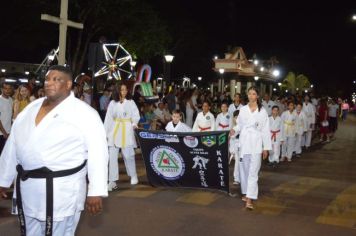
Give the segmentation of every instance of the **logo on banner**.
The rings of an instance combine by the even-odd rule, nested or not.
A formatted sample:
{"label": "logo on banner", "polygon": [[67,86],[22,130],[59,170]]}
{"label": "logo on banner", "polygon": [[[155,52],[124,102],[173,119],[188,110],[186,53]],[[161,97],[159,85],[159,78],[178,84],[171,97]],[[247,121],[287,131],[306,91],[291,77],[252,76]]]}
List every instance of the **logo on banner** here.
{"label": "logo on banner", "polygon": [[158,175],[165,179],[170,180],[174,180],[178,179],[183,176],[185,169],[185,164],[182,157],[181,156],[177,151],[170,147],[166,146],[158,146],[153,149],[150,154],[150,160],[151,166],[156,173]]}
{"label": "logo on banner", "polygon": [[148,139],[160,139],[164,140],[169,143],[172,142],[179,143],[179,139],[177,135],[162,134],[158,134],[147,132],[140,132],[139,135],[141,138]]}
{"label": "logo on banner", "polygon": [[227,136],[226,133],[224,133],[218,136],[218,142],[219,146],[225,143],[227,138],[225,137]]}
{"label": "logo on banner", "polygon": [[198,166],[200,170],[203,169],[207,170],[205,169],[207,169],[206,166],[209,161],[209,159],[199,156],[196,156],[193,158],[194,164],[192,168],[192,169],[196,169]]}
{"label": "logo on banner", "polygon": [[208,147],[211,147],[216,144],[216,137],[215,135],[211,135],[209,136],[202,136],[201,140],[204,145]]}
{"label": "logo on banner", "polygon": [[186,146],[191,147],[189,148],[193,148],[197,147],[199,142],[197,138],[192,136],[187,136],[183,138],[183,140]]}

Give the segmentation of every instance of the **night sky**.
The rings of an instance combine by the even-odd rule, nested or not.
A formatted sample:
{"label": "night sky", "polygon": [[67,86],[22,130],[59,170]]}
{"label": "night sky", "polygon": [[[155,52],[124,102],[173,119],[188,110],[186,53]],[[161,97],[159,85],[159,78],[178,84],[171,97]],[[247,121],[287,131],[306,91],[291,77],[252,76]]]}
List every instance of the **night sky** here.
{"label": "night sky", "polygon": [[[330,93],[340,90],[347,93],[351,91],[353,85],[351,81],[356,80],[356,22],[351,20],[352,14],[356,12],[356,3],[349,3],[341,1],[332,1],[332,3],[311,3],[314,1],[297,1],[293,4],[288,1],[264,1],[261,5],[258,1],[222,0],[217,1],[183,0],[148,0],[157,11],[161,19],[167,23],[173,41],[169,51],[176,56],[171,66],[173,77],[177,78],[185,75],[194,79],[199,76],[209,80],[218,77],[211,69],[213,56],[218,55],[221,59],[229,46],[242,46],[249,59],[255,53],[259,59],[268,59],[272,56],[276,56],[283,76],[289,71],[305,74],[321,93]],[[6,28],[0,36],[0,61],[7,60],[40,63],[46,53],[56,46],[40,38],[34,40],[31,48],[22,46],[21,41],[33,37],[31,31],[21,28],[30,22],[13,12],[3,11],[6,7],[2,7],[2,19],[11,20],[11,26],[5,24]],[[162,73],[161,59],[153,58],[152,64],[155,75]],[[54,28],[49,33],[58,33],[57,26],[47,24],[44,29]],[[41,9],[33,9],[33,19],[39,18]],[[23,31],[20,38],[15,31]]]}

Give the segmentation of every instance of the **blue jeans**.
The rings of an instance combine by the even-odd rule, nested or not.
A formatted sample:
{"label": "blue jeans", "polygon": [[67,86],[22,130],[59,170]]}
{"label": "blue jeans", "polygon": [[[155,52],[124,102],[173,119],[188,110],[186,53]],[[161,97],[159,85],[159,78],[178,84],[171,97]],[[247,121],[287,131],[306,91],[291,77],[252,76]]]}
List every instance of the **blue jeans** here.
{"label": "blue jeans", "polygon": [[342,120],[345,121],[347,117],[348,111],[349,110],[342,110]]}

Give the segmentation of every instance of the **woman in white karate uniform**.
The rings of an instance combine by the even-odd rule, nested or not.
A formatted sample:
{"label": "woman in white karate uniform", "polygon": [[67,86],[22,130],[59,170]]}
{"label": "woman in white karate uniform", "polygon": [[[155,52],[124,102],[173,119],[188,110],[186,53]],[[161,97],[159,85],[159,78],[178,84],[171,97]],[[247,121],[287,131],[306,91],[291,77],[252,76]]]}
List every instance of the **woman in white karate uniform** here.
{"label": "woman in white karate uniform", "polygon": [[108,188],[110,192],[118,187],[116,182],[119,178],[118,154],[121,149],[126,168],[127,173],[131,178],[131,184],[134,185],[138,183],[135,161],[135,152],[134,150],[137,146],[134,132],[140,119],[139,111],[134,101],[129,96],[127,86],[123,84],[120,84],[114,88],[113,99],[109,104],[104,123],[108,141],[109,151],[109,183]]}
{"label": "woman in white karate uniform", "polygon": [[259,94],[256,87],[253,86],[248,89],[248,95],[249,103],[245,106],[241,108],[238,118],[237,125],[231,133],[239,132],[240,134],[239,144],[240,148],[240,161],[239,165],[240,173],[241,189],[243,196],[242,200],[246,202],[246,209],[253,209],[253,200],[257,200],[258,196],[258,175],[261,165],[261,155],[265,160],[268,156],[268,151],[271,150],[271,141],[268,115],[266,111],[262,106],[259,100]]}

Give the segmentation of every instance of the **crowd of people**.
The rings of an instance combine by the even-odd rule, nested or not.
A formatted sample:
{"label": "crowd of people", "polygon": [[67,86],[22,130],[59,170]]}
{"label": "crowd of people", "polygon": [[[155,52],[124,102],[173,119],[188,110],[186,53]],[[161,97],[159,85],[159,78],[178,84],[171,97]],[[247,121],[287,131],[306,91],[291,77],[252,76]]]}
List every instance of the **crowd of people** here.
{"label": "crowd of people", "polygon": [[[258,175],[263,159],[268,159],[269,165],[276,167],[281,162],[288,162],[301,157],[303,151],[311,146],[313,137],[319,137],[321,142],[330,142],[336,132],[339,115],[344,121],[350,108],[346,101],[323,98],[318,99],[311,95],[293,95],[270,98],[270,94],[264,94],[262,100],[259,90],[253,86],[247,89],[246,97],[238,93],[231,99],[228,92],[213,96],[211,92],[197,89],[176,91],[172,89],[165,94],[160,94],[158,101],[151,102],[142,97],[138,88],[132,96],[127,85],[123,83],[111,83],[104,91],[98,102],[97,112],[91,107],[93,103],[92,90],[86,83],[73,85],[73,80],[70,69],[62,66],[53,66],[48,71],[43,88],[38,86],[33,80],[16,88],[5,80],[1,85],[0,108],[0,141],[1,146],[0,171],[0,196],[7,197],[6,189],[16,182],[15,201],[17,207],[22,234],[40,235],[45,231],[51,236],[54,230],[56,235],[62,235],[66,232],[74,233],[85,203],[89,213],[97,214],[102,211],[102,197],[107,197],[107,192],[118,189],[119,172],[118,159],[120,151],[132,186],[139,182],[136,169],[135,152],[137,145],[134,130],[138,128],[150,130],[163,130],[173,132],[191,132],[228,131],[230,139],[229,145],[230,161],[234,160],[233,184],[240,186],[243,201],[247,209],[254,209],[253,203],[258,197]],[[85,199],[85,189],[88,181],[88,193]]]}
{"label": "crowd of people", "polygon": [[[197,89],[189,90],[171,91],[161,96],[157,103],[146,103],[142,97],[136,94],[135,99],[140,115],[138,127],[153,130],[163,130],[175,132],[199,132],[220,130],[231,131],[229,152],[231,156],[230,160],[235,158],[234,175],[234,184],[241,184],[241,189],[248,208],[253,208],[251,200],[257,198],[256,192],[252,195],[246,194],[248,189],[247,184],[256,183],[252,188],[256,190],[259,167],[254,160],[253,155],[246,166],[241,163],[249,159],[240,156],[256,154],[256,137],[252,136],[250,141],[244,140],[244,122],[252,127],[257,124],[263,124],[263,122],[250,123],[257,118],[252,115],[254,111],[245,107],[250,104],[258,104],[258,111],[263,110],[267,113],[268,123],[268,130],[262,135],[261,140],[269,140],[262,143],[263,151],[269,151],[263,156],[268,156],[268,165],[276,168],[280,162],[292,162],[293,159],[301,157],[303,150],[307,150],[312,144],[312,139],[317,138],[321,142],[330,142],[337,129],[339,117],[344,121],[350,108],[346,100],[334,99],[328,97],[316,98],[312,94],[281,96],[274,96],[272,101],[269,94],[265,94],[262,100],[257,88],[253,87],[248,90],[255,93],[256,98],[251,100],[248,92],[246,98],[237,93],[231,101],[229,93],[222,93],[218,96],[214,96],[208,91],[202,91]],[[244,152],[250,146],[254,146],[250,151]],[[243,115],[241,113],[243,107],[247,110]],[[249,177],[249,170],[255,173]],[[246,122],[241,116],[246,116]]]}

